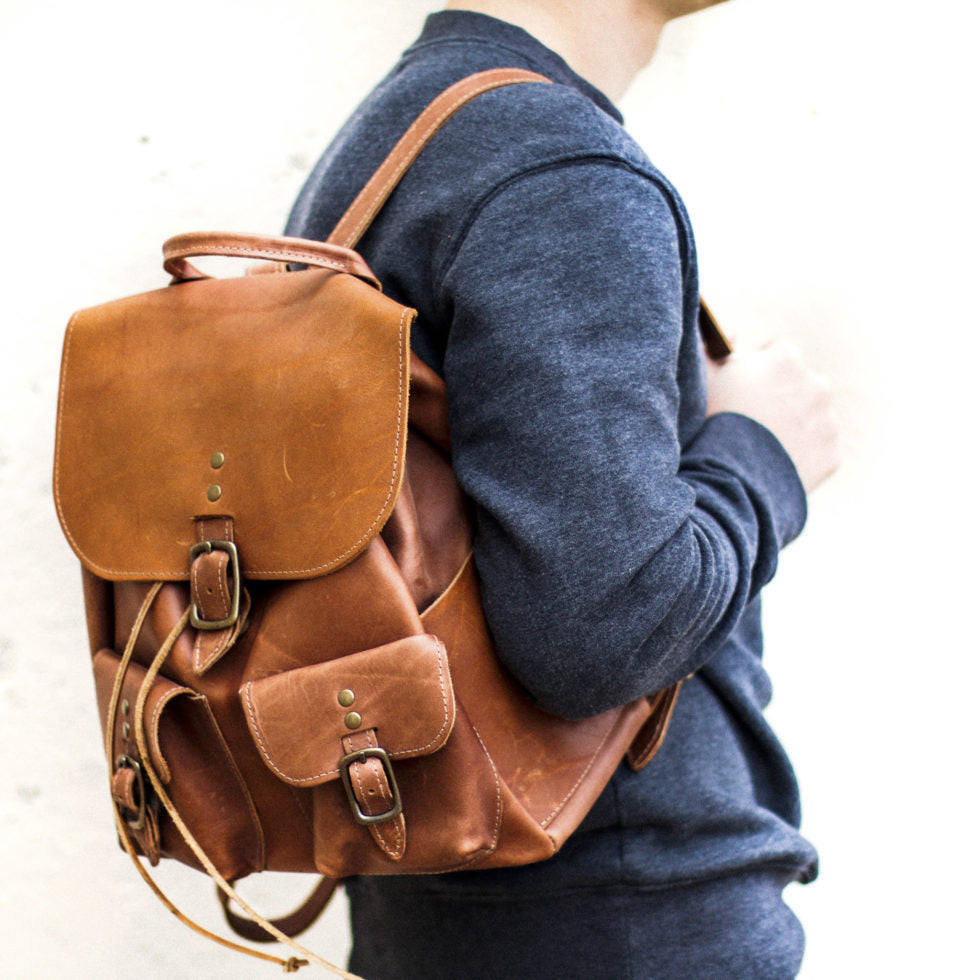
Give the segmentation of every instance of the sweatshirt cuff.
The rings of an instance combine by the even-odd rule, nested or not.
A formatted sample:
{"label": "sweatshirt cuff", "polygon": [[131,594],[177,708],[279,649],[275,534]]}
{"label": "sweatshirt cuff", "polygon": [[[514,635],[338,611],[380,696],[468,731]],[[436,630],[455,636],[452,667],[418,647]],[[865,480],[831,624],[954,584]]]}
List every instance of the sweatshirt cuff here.
{"label": "sweatshirt cuff", "polygon": [[699,457],[708,459],[739,477],[768,508],[780,549],[796,538],[804,526],[807,515],[807,500],[805,491],[794,463],[783,446],[767,427],[749,417],[731,412],[724,412],[709,417],[683,453],[684,458]]}

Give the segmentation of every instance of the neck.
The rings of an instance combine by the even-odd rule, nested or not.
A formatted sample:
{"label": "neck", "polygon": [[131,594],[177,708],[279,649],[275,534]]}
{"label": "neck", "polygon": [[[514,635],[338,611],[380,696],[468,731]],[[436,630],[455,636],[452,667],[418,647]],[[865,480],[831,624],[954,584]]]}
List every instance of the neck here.
{"label": "neck", "polygon": [[467,10],[492,16],[522,28],[563,58],[571,68],[615,102],[619,100],[641,69],[651,60],[668,15],[650,0],[502,0],[449,0],[445,9]]}

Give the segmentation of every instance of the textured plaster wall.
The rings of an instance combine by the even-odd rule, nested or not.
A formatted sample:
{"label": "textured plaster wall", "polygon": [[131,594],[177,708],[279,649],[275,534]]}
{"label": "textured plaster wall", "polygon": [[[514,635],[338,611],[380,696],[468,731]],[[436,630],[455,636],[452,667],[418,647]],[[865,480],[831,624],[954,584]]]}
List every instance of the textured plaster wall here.
{"label": "textured plaster wall", "polygon": [[[977,206],[970,43],[978,24],[971,7],[944,0],[923,9],[901,0],[738,0],[669,28],[658,59],[623,102],[629,125],[688,201],[698,236],[704,293],[742,344],[788,333],[835,381],[844,419],[847,463],[838,478],[813,496],[808,531],[788,550],[768,598],[768,663],[777,693],[769,715],[795,760],[804,791],[805,829],[823,852],[821,880],[788,895],[810,933],[804,978],[958,976],[970,972],[975,901],[973,705],[978,647],[972,616],[976,584],[974,352]],[[302,0],[145,3],[1,0],[0,5],[2,350],[0,354],[0,869],[0,974],[13,977],[244,976],[272,975],[194,937],[159,907],[113,842],[82,619],[78,568],[58,530],[49,489],[60,344],[73,309],[163,284],[158,244],[172,233],[196,229],[278,230],[305,173],[335,128],[415,32],[430,4],[411,0]],[[162,866],[163,884],[187,910],[216,925],[213,897],[203,877]],[[286,910],[304,886],[283,876],[263,876],[245,890],[272,912]],[[347,942],[342,901],[307,938],[317,949],[342,960]]]}

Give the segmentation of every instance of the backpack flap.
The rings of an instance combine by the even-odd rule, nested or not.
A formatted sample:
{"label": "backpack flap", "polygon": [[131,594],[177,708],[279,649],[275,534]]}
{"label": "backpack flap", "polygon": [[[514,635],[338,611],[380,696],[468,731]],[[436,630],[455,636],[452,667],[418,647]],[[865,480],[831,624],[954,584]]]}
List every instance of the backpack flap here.
{"label": "backpack flap", "polygon": [[446,650],[436,637],[421,633],[376,648],[245,683],[240,693],[251,734],[266,765],[277,777],[294,786],[312,787],[343,777],[341,760],[351,752],[350,739],[372,732],[372,743],[392,761],[431,754],[442,748],[451,733],[455,718],[455,705]]}
{"label": "backpack flap", "polygon": [[73,550],[88,570],[109,580],[186,580],[190,548],[195,542],[195,520],[213,516],[232,517],[244,576],[256,579],[310,578],[343,566],[360,554],[391,514],[402,480],[407,429],[410,325],[413,313],[353,277],[321,270],[185,282],[76,313],[68,327],[63,354],[53,489],[60,521]]}

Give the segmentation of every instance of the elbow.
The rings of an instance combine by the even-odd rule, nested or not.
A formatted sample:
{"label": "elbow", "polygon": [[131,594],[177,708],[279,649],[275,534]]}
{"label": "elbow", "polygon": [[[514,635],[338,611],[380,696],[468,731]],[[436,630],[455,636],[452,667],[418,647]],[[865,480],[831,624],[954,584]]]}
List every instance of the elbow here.
{"label": "elbow", "polygon": [[663,545],[631,562],[611,554],[570,576],[568,562],[551,562],[548,574],[528,575],[528,569],[508,567],[506,574],[490,576],[507,587],[483,589],[484,606],[499,658],[541,710],[568,719],[585,719],[665,689],[703,665],[739,614],[744,586],[729,541],[691,519]]}
{"label": "elbow", "polygon": [[639,576],[618,590],[607,590],[574,604],[574,616],[568,603],[545,604],[538,592],[533,614],[514,615],[514,601],[494,610],[491,602],[486,610],[500,659],[540,709],[554,715],[575,720],[591,717],[667,688],[695,671],[711,654],[719,619],[724,620],[733,584],[722,563],[701,560],[684,563],[668,583],[661,577],[648,584]]}
{"label": "elbow", "polygon": [[626,648],[612,636],[604,633],[589,636],[578,630],[562,636],[537,630],[532,636],[525,630],[519,645],[509,642],[497,643],[502,661],[538,708],[549,714],[570,720],[580,720],[592,717],[668,687],[691,672],[696,664],[698,650],[682,645],[668,645],[665,637],[653,636],[632,649]]}

